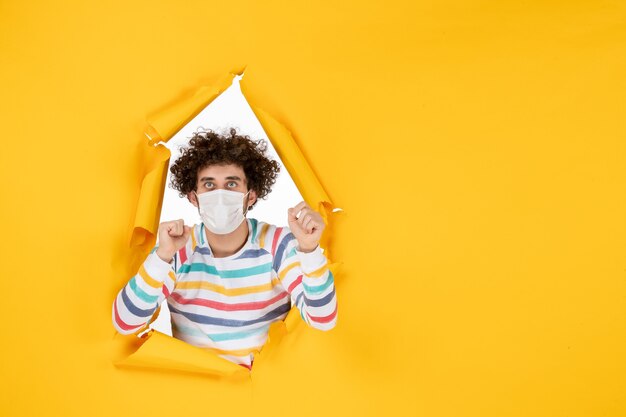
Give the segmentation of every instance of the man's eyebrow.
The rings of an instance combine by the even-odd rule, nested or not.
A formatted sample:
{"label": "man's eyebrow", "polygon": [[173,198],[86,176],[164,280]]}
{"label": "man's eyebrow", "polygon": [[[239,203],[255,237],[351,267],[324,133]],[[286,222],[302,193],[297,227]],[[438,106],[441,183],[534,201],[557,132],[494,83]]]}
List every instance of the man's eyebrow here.
{"label": "man's eyebrow", "polygon": [[[227,176],[229,177],[225,177],[225,179],[230,180],[237,180],[241,181],[241,178],[237,176]],[[200,182],[202,182],[211,180],[212,181],[216,179],[212,177],[204,177],[200,179]]]}

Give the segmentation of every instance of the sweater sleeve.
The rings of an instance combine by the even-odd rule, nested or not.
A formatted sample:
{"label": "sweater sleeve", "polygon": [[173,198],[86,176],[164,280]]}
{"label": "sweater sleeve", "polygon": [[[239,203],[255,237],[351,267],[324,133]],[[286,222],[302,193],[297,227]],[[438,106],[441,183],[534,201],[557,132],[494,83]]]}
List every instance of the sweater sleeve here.
{"label": "sweater sleeve", "polygon": [[275,257],[275,269],[282,285],[290,295],[292,305],[296,305],[305,323],[311,327],[321,330],[329,330],[335,327],[337,318],[337,300],[333,275],[329,268],[327,259],[321,251],[319,245],[313,252],[307,253],[299,251],[297,241],[289,229],[285,227]]}
{"label": "sweater sleeve", "polygon": [[138,271],[120,291],[114,301],[112,311],[112,319],[115,329],[122,334],[137,334],[144,330],[157,308],[169,295],[173,291],[176,280],[174,265],[178,262],[176,253],[170,264],[156,255],[156,248],[154,248],[140,267]]}

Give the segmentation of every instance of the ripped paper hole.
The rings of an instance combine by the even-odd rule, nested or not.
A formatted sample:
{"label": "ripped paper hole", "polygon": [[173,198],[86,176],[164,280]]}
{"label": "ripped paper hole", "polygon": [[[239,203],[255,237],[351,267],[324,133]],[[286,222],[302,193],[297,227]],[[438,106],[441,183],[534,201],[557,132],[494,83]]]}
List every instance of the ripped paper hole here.
{"label": "ripped paper hole", "polygon": [[[131,239],[131,249],[139,258],[147,256],[148,251],[155,245],[170,153],[163,144],[205,108],[232,83],[234,77],[244,71],[223,77],[214,85],[201,87],[191,96],[147,118],[145,133],[153,150],[152,162],[143,179]],[[215,354],[149,328],[150,324],[158,314],[158,308],[151,320],[133,334],[125,336],[116,333],[113,342],[113,353],[112,360],[116,366],[127,368],[144,368],[170,370],[231,377],[241,376],[242,371],[247,374],[248,370]],[[260,108],[253,105],[248,97],[246,97],[257,118],[306,202],[321,214],[326,224],[330,225],[331,215],[337,213],[325,191],[287,128]],[[293,306],[284,320],[271,324],[268,340],[254,360],[253,370],[270,356],[272,348],[301,321],[297,307]],[[328,261],[331,272],[336,275],[338,263],[332,263],[329,245],[332,230],[328,227],[322,237],[320,244]]]}

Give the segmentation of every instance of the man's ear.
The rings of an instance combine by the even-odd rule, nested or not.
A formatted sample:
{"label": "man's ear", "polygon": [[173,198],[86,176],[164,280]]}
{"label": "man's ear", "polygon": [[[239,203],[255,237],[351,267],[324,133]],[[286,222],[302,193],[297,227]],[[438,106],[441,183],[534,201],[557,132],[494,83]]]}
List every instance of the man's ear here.
{"label": "man's ear", "polygon": [[250,190],[249,194],[248,203],[248,207],[251,207],[257,200],[257,195],[255,191],[254,190]]}
{"label": "man's ear", "polygon": [[191,191],[193,192],[188,193],[187,196],[188,200],[192,203],[191,204],[198,208],[198,204],[195,192]]}

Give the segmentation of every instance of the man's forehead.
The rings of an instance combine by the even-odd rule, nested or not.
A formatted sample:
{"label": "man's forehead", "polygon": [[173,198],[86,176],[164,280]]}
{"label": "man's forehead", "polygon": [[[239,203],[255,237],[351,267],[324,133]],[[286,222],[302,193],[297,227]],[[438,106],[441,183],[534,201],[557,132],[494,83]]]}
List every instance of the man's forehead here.
{"label": "man's forehead", "polygon": [[216,179],[246,180],[244,170],[240,166],[233,164],[223,164],[221,165],[211,165],[203,168],[198,171],[198,179],[205,179],[203,178]]}

